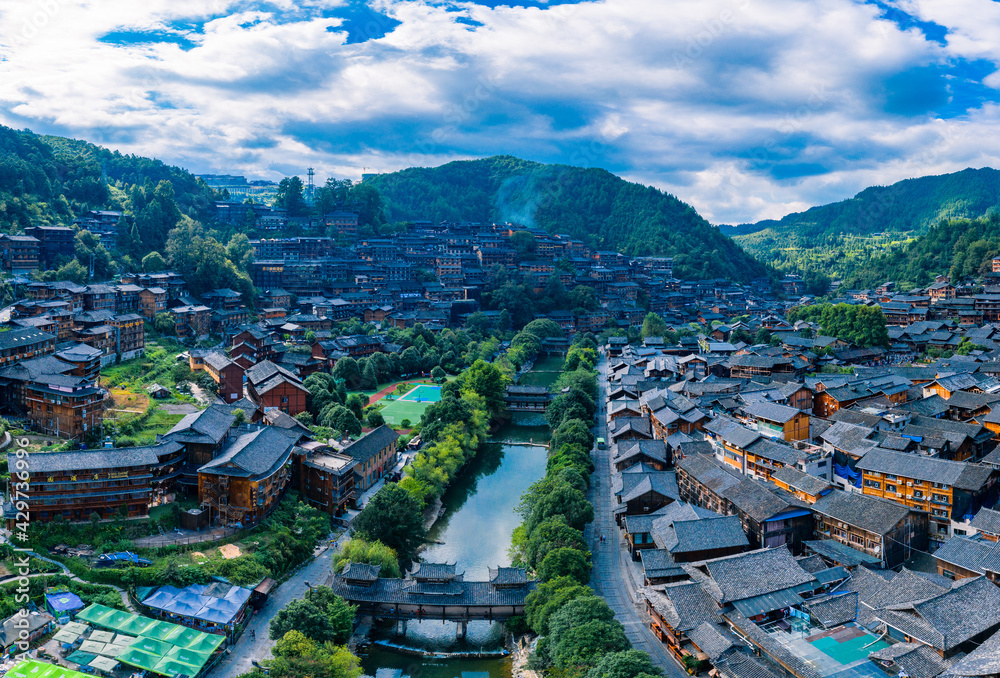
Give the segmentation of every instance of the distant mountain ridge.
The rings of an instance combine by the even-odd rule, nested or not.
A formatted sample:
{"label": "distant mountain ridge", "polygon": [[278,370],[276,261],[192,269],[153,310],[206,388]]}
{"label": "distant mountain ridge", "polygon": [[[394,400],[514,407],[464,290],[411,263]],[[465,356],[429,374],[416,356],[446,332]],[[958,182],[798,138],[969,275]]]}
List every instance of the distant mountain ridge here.
{"label": "distant mountain ridge", "polygon": [[761,261],[784,271],[817,272],[836,277],[849,277],[857,268],[866,266],[876,257],[898,251],[914,238],[925,234],[943,220],[981,217],[1000,204],[1000,171],[991,168],[973,169],[969,168],[956,173],[903,180],[889,186],[873,186],[862,191],[853,198],[788,215],[779,220],[770,220],[736,226],[720,226],[721,231],[732,237],[749,253]]}
{"label": "distant mountain ridge", "polygon": [[655,188],[629,182],[605,170],[532,162],[509,156],[495,156],[476,160],[451,162],[435,168],[411,168],[366,179],[379,190],[388,208],[390,220],[507,221],[544,229],[551,233],[565,233],[598,248],[620,251],[631,256],[654,255],[674,256],[676,276],[690,278],[728,277],[743,281],[766,275],[768,270],[697,213],[693,207]]}
{"label": "distant mountain ridge", "polygon": [[735,226],[720,226],[723,232],[730,236],[747,235],[769,228],[779,232],[795,229],[797,235],[817,237],[837,230],[859,235],[864,235],[887,230],[925,232],[927,228],[942,219],[980,217],[991,207],[1000,205],[1000,171],[992,168],[968,168],[960,172],[907,179],[888,186],[873,186],[865,189],[851,199],[812,208],[803,212],[789,214],[779,220],[769,220]]}

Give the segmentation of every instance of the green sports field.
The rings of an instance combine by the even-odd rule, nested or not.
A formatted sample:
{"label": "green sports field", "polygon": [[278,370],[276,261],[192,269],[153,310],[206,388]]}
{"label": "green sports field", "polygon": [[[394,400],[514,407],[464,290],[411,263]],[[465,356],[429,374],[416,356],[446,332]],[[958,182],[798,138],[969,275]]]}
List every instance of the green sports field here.
{"label": "green sports field", "polygon": [[416,424],[427,407],[431,404],[440,400],[441,396],[441,390],[439,386],[419,385],[398,399],[389,402],[380,410],[387,424],[400,425],[404,419],[408,419],[411,423]]}

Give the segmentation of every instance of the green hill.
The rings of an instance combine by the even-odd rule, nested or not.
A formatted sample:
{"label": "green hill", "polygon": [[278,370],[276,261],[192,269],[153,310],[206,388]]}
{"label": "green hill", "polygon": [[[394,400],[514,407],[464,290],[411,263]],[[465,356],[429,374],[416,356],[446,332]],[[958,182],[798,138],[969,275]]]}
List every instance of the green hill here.
{"label": "green hill", "polygon": [[195,218],[203,217],[211,203],[212,194],[209,188],[185,170],[167,165],[158,160],[123,154],[82,141],[50,136],[44,136],[0,126],[0,231],[19,230],[33,224],[49,224],[68,225],[82,212],[92,209],[128,209],[128,191],[135,185],[153,187],[166,179],[172,183],[174,201],[181,212]]}
{"label": "green hill", "polygon": [[977,278],[992,269],[992,258],[1000,254],[1000,215],[992,211],[989,216],[973,219],[960,219],[944,220],[896,251],[876,256],[853,271],[843,282],[848,287],[871,288],[887,280],[896,281],[901,289],[928,285],[939,274],[949,275],[954,282],[969,278]]}
{"label": "green hill", "polygon": [[740,281],[766,275],[767,270],[688,205],[657,189],[626,181],[604,170],[541,164],[507,156],[498,156],[477,160],[453,162],[434,168],[412,168],[367,179],[381,194],[391,220],[507,221],[544,229],[551,233],[564,233],[584,241],[594,247],[620,251],[631,256],[662,255],[674,256],[676,276],[686,278],[729,277]]}
{"label": "green hill", "polygon": [[721,227],[723,233],[730,235],[752,255],[783,270],[822,270],[834,275],[846,276],[880,256],[902,250],[911,239],[927,232],[930,227],[944,219],[980,217],[1000,202],[1000,171],[984,168],[964,170],[956,173],[905,180],[889,186],[870,187],[848,200],[812,208],[804,212],[791,214],[779,220],[769,220],[756,223]]}

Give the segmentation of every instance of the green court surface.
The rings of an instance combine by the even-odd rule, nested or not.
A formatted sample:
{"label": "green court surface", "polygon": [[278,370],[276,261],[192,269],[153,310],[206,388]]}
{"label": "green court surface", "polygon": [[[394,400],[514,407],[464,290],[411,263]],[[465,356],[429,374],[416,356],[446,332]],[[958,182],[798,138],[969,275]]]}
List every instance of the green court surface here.
{"label": "green court surface", "polygon": [[441,397],[441,389],[439,386],[427,385],[419,385],[399,398],[399,400],[406,401],[424,402],[431,403],[440,401]]}
{"label": "green court surface", "polygon": [[874,640],[874,636],[867,634],[841,642],[831,637],[825,637],[812,641],[812,645],[845,666],[866,658],[869,654],[889,646],[885,642],[879,641],[869,645]]}

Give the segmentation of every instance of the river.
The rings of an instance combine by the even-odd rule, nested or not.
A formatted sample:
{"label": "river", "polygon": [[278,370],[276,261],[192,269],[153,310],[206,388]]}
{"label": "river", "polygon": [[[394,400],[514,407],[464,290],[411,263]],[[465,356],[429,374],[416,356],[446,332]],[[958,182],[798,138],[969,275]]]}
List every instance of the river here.
{"label": "river", "polygon": [[[429,532],[430,546],[421,554],[422,561],[455,563],[468,580],[488,579],[488,569],[511,564],[508,552],[511,534],[521,520],[514,511],[523,492],[545,473],[546,449],[523,444],[529,442],[547,442],[549,431],[541,415],[515,414],[514,419],[495,434],[497,442],[486,445],[441,498],[446,511]],[[372,645],[361,651],[362,665],[367,675],[374,676],[379,668],[398,669],[412,678],[461,678],[464,672],[486,674],[491,678],[511,678],[510,659],[440,659],[401,653],[380,645]],[[503,646],[502,625],[481,621],[469,622],[466,640],[458,640],[456,624],[450,622],[410,621],[404,638],[394,638],[390,628],[373,631],[373,638],[421,649],[444,652],[461,652],[499,649]],[[518,382],[527,385],[551,385],[558,376],[562,357],[540,359]]]}

